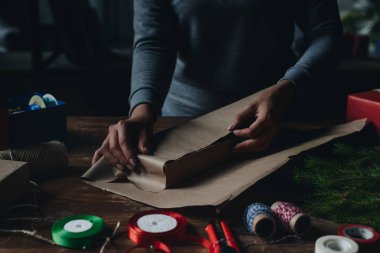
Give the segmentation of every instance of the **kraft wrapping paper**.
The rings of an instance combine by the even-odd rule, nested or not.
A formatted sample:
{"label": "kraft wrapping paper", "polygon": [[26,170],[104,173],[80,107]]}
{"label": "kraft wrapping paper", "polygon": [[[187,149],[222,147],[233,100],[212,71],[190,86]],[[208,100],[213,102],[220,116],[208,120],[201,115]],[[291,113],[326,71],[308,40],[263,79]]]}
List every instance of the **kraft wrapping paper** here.
{"label": "kraft wrapping paper", "polygon": [[217,206],[232,200],[259,180],[275,171],[288,162],[290,157],[328,142],[336,138],[348,135],[362,130],[366,124],[365,119],[339,125],[326,129],[316,129],[308,131],[298,131],[285,129],[280,132],[279,137],[272,145],[271,149],[264,154],[259,154],[248,157],[230,157],[230,150],[237,141],[227,129],[232,121],[232,117],[246,107],[257,93],[248,97],[192,120],[178,127],[156,134],[153,143],[153,155],[138,155],[140,169],[138,173],[125,174],[116,169],[106,160],[102,158],[87,171],[82,177],[88,184],[149,205],[160,208],[176,208],[190,206]]}

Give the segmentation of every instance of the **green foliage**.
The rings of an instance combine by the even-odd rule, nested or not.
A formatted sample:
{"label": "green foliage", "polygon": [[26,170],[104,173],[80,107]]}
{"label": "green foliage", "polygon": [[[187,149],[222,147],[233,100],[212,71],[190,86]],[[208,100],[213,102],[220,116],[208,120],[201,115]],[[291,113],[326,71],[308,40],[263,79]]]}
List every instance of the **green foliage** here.
{"label": "green foliage", "polygon": [[344,25],[346,31],[350,32],[354,34],[365,34],[370,35],[373,41],[377,40],[380,33],[380,1],[376,0],[364,0],[360,2],[354,1],[355,4],[353,10],[347,11],[349,12],[342,13],[342,21]]}
{"label": "green foliage", "polygon": [[309,213],[315,216],[329,219],[341,223],[357,223],[369,225],[380,231],[380,146],[361,147],[357,148],[343,143],[338,143],[333,146],[331,150],[322,156],[309,156],[304,159],[303,165],[296,167],[293,174],[295,182],[304,189],[302,198],[303,206],[307,209]]}

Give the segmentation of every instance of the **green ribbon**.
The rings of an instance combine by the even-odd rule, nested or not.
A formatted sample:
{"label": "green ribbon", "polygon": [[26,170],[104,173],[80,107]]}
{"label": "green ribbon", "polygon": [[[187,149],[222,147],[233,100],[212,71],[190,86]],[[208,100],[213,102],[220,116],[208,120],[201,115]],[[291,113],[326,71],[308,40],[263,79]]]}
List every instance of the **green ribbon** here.
{"label": "green ribbon", "polygon": [[[55,243],[66,248],[79,249],[85,250],[91,247],[98,242],[104,237],[104,231],[105,225],[103,220],[99,217],[91,215],[74,215],[59,220],[53,224],[52,229],[52,238]],[[75,220],[85,220],[91,223],[92,225],[90,229],[80,232],[74,232],[65,230],[64,227],[68,222],[74,221]]]}

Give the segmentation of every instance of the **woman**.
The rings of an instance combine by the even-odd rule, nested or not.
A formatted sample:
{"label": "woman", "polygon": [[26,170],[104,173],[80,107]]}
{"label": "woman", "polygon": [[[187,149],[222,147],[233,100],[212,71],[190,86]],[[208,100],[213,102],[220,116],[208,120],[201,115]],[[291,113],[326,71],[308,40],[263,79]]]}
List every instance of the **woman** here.
{"label": "woman", "polygon": [[[110,126],[108,135],[101,146],[94,154],[93,163],[97,161],[102,155],[120,169],[134,170],[137,164],[136,151],[147,155],[149,139],[152,133],[152,127],[158,112],[165,116],[197,116],[266,88],[260,95],[238,114],[227,128],[243,140],[234,147],[233,152],[254,152],[266,149],[277,134],[281,117],[292,105],[297,96],[302,96],[300,91],[306,86],[312,77],[328,71],[337,55],[336,50],[341,38],[341,26],[336,0],[140,0],[134,2],[134,24],[135,34],[130,101],[131,110],[129,118]],[[304,32],[305,49],[298,61],[291,48],[295,24]]]}

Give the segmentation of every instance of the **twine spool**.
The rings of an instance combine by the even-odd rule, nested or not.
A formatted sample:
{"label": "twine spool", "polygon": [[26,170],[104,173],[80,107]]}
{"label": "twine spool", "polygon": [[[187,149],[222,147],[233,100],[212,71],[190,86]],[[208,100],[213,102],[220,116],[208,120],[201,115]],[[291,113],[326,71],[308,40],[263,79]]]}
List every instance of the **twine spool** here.
{"label": "twine spool", "polygon": [[62,171],[66,169],[68,165],[68,159],[67,150],[65,146],[62,142],[56,141],[53,141],[45,143],[37,144],[26,147],[16,149],[12,149],[0,151],[0,159],[5,160],[11,160],[28,162],[30,169],[30,174],[35,176],[36,175],[45,174],[57,171]]}
{"label": "twine spool", "polygon": [[297,206],[291,203],[287,202],[278,201],[273,203],[271,207],[272,211],[275,213],[276,217],[279,221],[279,222],[286,231],[294,233],[301,235],[307,232],[310,227],[311,222],[309,217],[303,213],[301,209]]}
{"label": "twine spool", "polygon": [[244,216],[244,223],[247,229],[253,234],[263,238],[269,238],[275,233],[276,227],[274,218],[274,214],[270,207],[262,203],[253,203],[245,209]]}

